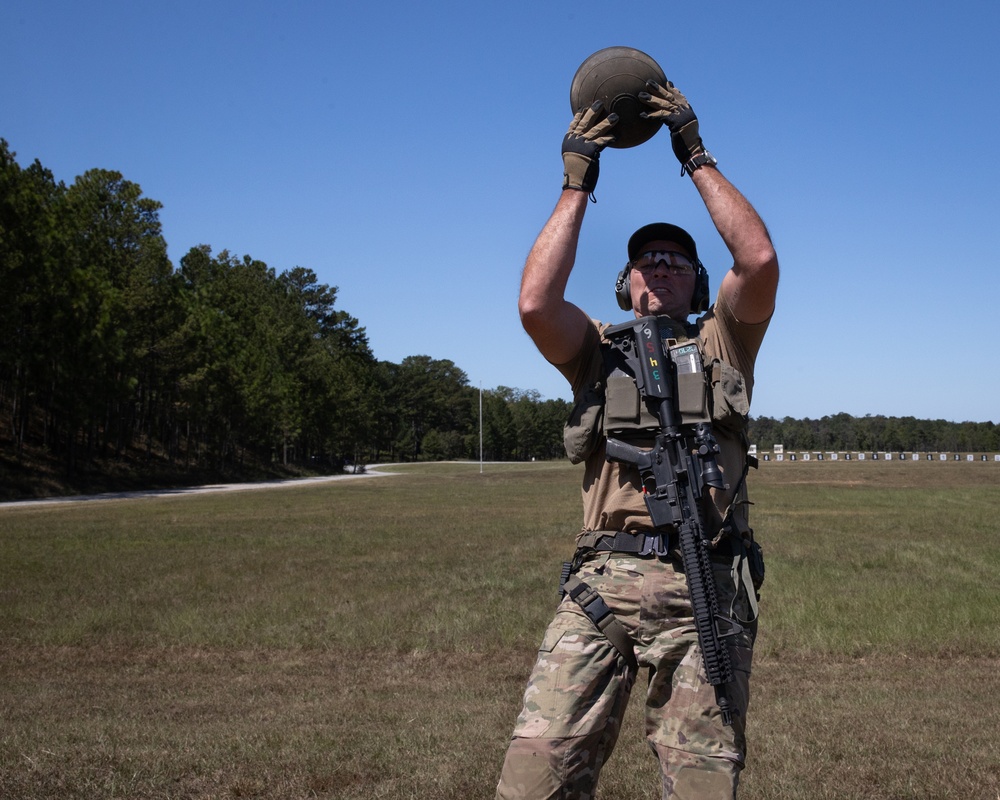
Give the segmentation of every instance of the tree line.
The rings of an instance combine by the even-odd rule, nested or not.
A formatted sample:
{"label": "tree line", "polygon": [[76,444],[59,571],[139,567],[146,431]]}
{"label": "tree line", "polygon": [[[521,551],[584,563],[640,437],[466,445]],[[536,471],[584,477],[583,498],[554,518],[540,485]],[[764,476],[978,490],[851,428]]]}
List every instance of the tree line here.
{"label": "tree line", "polygon": [[759,417],[751,419],[748,432],[750,439],[762,451],[771,450],[775,444],[782,444],[786,449],[801,451],[944,452],[1000,452],[1000,428],[992,422],[956,422],[876,415],[857,417],[843,413],[816,419],[805,419]]}
{"label": "tree line", "polygon": [[[234,474],[259,465],[330,470],[352,463],[432,459],[528,460],[562,457],[562,428],[571,407],[565,400],[543,400],[537,392],[500,386],[480,393],[452,361],[413,354],[398,364],[375,359],[361,322],[337,306],[337,287],[320,283],[312,270],[299,266],[280,272],[261,261],[203,245],[189,249],[176,267],[170,261],[158,216],[162,206],[117,172],[94,168],[65,186],[37,161],[22,169],[5,141],[0,138],[0,281],[4,302],[0,323],[0,461],[17,462],[28,450],[53,454],[65,472],[128,457],[135,463]],[[877,416],[858,418],[842,414],[816,420],[754,418],[749,438],[764,450],[778,443],[799,450],[1000,450],[1000,436],[993,423],[953,423]]]}
{"label": "tree line", "polygon": [[57,455],[68,474],[84,464],[137,455],[181,468],[236,472],[250,465],[271,464],[329,469],[353,462],[482,457],[500,460],[556,457],[561,450],[561,429],[569,407],[563,400],[542,400],[536,392],[501,387],[481,393],[469,386],[467,375],[451,361],[415,354],[396,364],[375,359],[360,321],[337,306],[337,288],[319,282],[313,270],[299,266],[280,273],[260,260],[200,246],[190,249],[175,267],[169,260],[158,214],[162,206],[117,172],[94,168],[66,186],[37,161],[22,169],[5,140],[0,139],[0,281],[5,302],[0,327],[0,448],[15,459],[32,446]]}

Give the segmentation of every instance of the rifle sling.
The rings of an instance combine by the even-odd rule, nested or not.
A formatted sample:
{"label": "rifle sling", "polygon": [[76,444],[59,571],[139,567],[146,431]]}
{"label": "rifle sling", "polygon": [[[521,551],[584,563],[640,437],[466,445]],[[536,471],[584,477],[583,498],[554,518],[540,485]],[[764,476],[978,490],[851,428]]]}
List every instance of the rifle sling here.
{"label": "rifle sling", "polygon": [[756,589],[753,584],[748,558],[744,555],[735,556],[732,571],[735,579],[736,590],[729,614],[731,619],[740,619],[736,616],[735,609],[736,600],[739,594],[740,582],[745,591],[750,609],[750,617],[746,620],[739,620],[742,624],[749,625],[759,618],[759,608]]}

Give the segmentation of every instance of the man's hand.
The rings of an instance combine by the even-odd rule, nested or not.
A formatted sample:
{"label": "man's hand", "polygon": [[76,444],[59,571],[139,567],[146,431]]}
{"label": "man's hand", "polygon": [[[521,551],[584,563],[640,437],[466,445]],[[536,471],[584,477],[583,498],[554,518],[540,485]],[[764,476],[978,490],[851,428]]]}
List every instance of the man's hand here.
{"label": "man's hand", "polygon": [[640,116],[646,119],[663,120],[670,130],[672,147],[675,154],[682,166],[695,156],[706,150],[700,137],[698,120],[685,96],[669,80],[664,87],[652,81],[648,81],[646,85],[650,92],[640,92],[637,97],[643,102],[652,107],[651,111],[643,112]]}
{"label": "man's hand", "polygon": [[612,113],[602,118],[603,104],[598,100],[589,108],[579,111],[575,116],[563,141],[562,150],[564,165],[564,176],[563,189],[573,189],[589,193],[593,192],[599,177],[599,162],[600,152],[609,144],[615,140],[615,134],[609,130],[618,122],[618,116]]}

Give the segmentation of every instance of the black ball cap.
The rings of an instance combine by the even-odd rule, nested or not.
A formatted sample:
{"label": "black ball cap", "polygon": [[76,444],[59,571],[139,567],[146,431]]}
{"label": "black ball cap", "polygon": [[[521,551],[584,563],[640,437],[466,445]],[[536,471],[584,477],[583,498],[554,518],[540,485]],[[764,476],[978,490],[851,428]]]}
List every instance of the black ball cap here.
{"label": "black ball cap", "polygon": [[685,248],[694,261],[698,261],[697,249],[693,237],[686,231],[678,226],[667,223],[659,222],[646,225],[638,229],[629,239],[627,248],[629,261],[633,261],[641,252],[642,248],[650,242],[659,240],[675,242]]}

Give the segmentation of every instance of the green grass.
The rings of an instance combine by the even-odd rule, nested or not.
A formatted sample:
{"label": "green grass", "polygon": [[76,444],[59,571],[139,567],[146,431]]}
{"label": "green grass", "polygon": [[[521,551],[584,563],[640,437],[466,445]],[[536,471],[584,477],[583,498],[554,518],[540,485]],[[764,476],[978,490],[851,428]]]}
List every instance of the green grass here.
{"label": "green grass", "polygon": [[[491,798],[534,652],[556,601],[559,564],[569,555],[580,516],[578,467],[544,465],[411,465],[388,477],[238,493],[0,508],[0,798]],[[768,559],[750,719],[751,752],[741,798],[988,798],[1000,797],[1000,733],[994,720],[1000,703],[1000,602],[996,589],[1000,555],[1000,466],[990,463],[769,463],[752,475],[753,522]],[[657,770],[643,742],[640,704],[633,701],[621,741],[602,778],[601,800],[659,797]]]}

